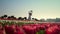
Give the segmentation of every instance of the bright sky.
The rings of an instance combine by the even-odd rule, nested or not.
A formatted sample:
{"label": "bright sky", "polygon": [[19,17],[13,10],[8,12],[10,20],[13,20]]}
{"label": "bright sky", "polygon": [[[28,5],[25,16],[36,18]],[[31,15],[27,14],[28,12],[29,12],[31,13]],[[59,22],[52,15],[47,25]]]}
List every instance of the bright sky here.
{"label": "bright sky", "polygon": [[46,18],[44,19],[49,18],[56,18],[56,17],[60,18],[60,0],[0,0],[0,16],[5,14],[9,15],[13,15],[17,17],[21,16],[22,17],[28,17],[28,11],[32,10],[33,12],[33,13],[32,17],[37,18],[41,19],[39,18]]}

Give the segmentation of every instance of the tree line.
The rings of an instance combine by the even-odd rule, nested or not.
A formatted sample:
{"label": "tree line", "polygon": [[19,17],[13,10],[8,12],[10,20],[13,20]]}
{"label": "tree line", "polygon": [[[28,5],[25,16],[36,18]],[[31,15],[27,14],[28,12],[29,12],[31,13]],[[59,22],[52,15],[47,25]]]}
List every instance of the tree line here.
{"label": "tree line", "polygon": [[[0,19],[7,20],[28,20],[28,18],[26,17],[20,17],[16,18],[16,17],[12,15],[13,16],[4,15],[2,16],[0,16]],[[37,18],[33,18],[31,19],[35,21],[46,22],[60,22],[60,18],[52,19],[45,19],[47,20],[43,19],[38,20]]]}
{"label": "tree line", "polygon": [[16,17],[12,15],[13,16],[4,15],[2,16],[0,16],[0,19],[4,19],[15,20],[27,20],[27,17],[21,18],[23,17],[20,17],[16,18]]}

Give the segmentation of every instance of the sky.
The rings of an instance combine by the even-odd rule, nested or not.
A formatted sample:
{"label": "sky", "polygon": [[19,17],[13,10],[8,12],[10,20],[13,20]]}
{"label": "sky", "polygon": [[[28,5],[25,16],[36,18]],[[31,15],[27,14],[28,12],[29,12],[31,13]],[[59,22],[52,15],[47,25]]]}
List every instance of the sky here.
{"label": "sky", "polygon": [[31,9],[33,11],[32,15],[32,19],[33,17],[36,18],[41,19],[42,18],[46,18],[44,19],[51,18],[60,18],[60,0],[0,0],[0,16],[5,15],[3,14],[7,14],[9,16],[14,15],[16,17],[28,17],[28,13]]}

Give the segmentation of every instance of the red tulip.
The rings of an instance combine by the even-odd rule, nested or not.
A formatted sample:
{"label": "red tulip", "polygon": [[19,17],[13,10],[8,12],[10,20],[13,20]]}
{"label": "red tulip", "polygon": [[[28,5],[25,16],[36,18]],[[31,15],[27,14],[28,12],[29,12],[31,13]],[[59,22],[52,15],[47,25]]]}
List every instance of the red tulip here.
{"label": "red tulip", "polygon": [[51,26],[53,27],[49,27],[46,31],[46,34],[59,34],[59,30],[58,26]]}
{"label": "red tulip", "polygon": [[24,26],[23,29],[25,30],[26,34],[35,34],[36,32],[36,26],[31,27],[33,26]]}
{"label": "red tulip", "polygon": [[15,26],[11,25],[12,26],[5,26],[5,30],[7,34],[13,34],[15,29]]}
{"label": "red tulip", "polygon": [[3,28],[1,24],[0,25],[0,34],[5,34],[5,30]]}
{"label": "red tulip", "polygon": [[25,34],[22,28],[18,26],[17,25],[14,33],[15,34]]}

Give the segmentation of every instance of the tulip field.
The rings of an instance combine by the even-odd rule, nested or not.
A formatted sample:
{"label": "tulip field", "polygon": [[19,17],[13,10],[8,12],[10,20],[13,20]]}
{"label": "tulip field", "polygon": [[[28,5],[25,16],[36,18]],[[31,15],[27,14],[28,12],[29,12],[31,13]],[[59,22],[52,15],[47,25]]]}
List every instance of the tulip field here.
{"label": "tulip field", "polygon": [[20,23],[10,22],[0,22],[0,34],[60,34],[60,23],[26,23],[18,22]]}

